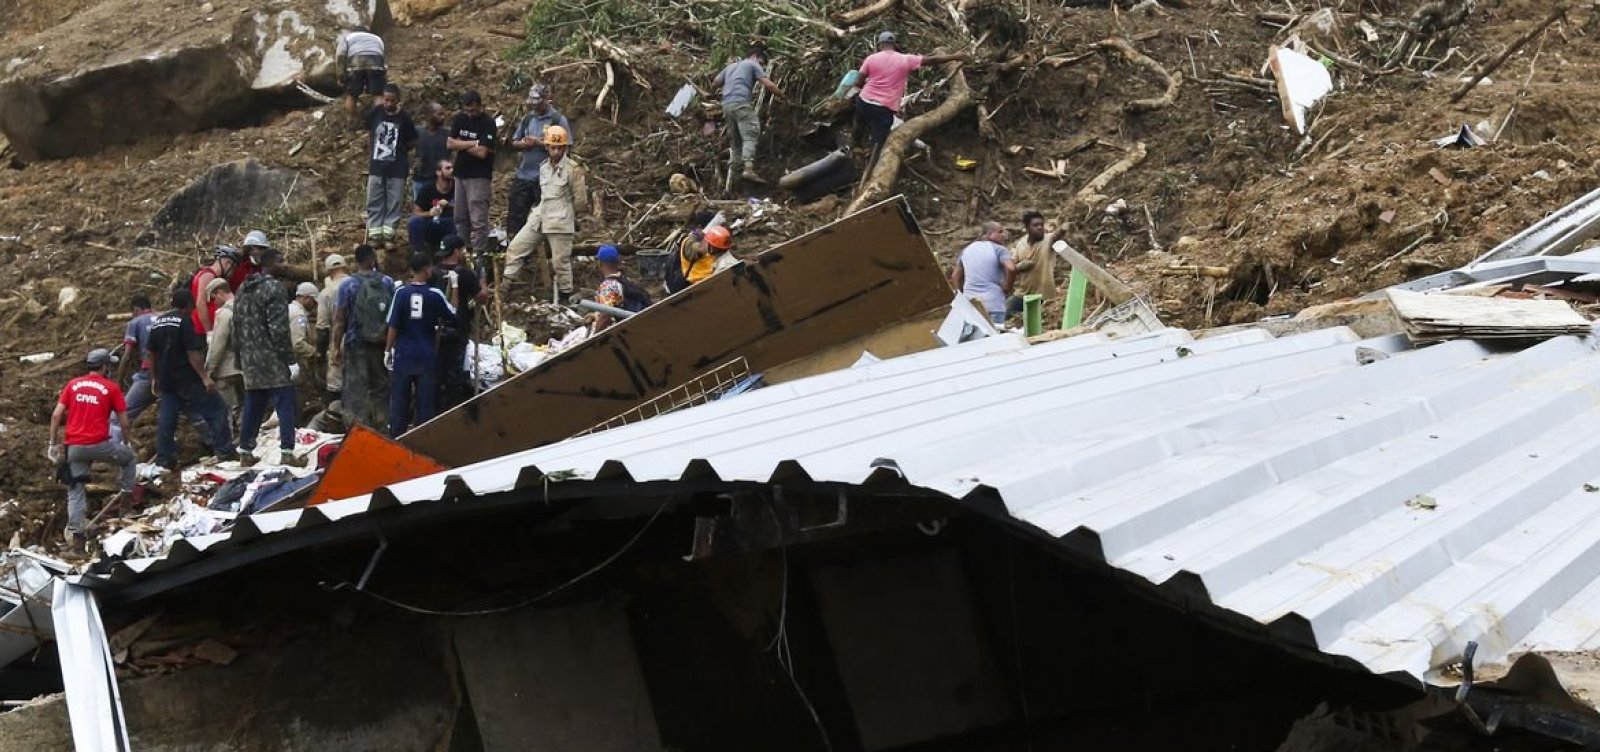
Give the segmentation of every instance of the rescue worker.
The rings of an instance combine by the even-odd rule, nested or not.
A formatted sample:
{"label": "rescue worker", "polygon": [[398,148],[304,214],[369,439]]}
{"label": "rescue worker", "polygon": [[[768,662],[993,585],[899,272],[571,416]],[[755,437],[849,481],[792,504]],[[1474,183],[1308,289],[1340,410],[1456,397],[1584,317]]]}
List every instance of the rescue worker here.
{"label": "rescue worker", "polygon": [[318,294],[316,312],[316,347],[318,356],[326,367],[326,373],[317,375],[323,380],[322,387],[325,391],[325,403],[329,404],[338,399],[342,386],[342,369],[331,366],[330,350],[336,296],[341,283],[348,277],[345,258],[339,254],[332,254],[324,260],[325,279],[323,287]]}
{"label": "rescue worker", "polygon": [[738,262],[738,258],[732,253],[733,243],[730,231],[724,226],[718,225],[704,229],[701,242],[685,244],[681,253],[684,276],[690,286]]}
{"label": "rescue worker", "polygon": [[244,396],[243,376],[240,368],[237,342],[234,337],[234,295],[224,279],[213,279],[206,288],[207,300],[216,306],[215,323],[212,331],[207,337],[207,348],[205,358],[205,367],[216,386],[216,391],[229,407],[230,425],[236,428]]}
{"label": "rescue worker", "polygon": [[713,86],[721,87],[722,109],[731,142],[730,172],[741,174],[742,178],[753,183],[762,184],[766,183],[756,172],[757,143],[760,132],[759,114],[756,109],[754,89],[758,83],[776,99],[782,100],[782,91],[770,79],[766,70],[768,55],[763,45],[753,44],[748,48],[746,57],[728,64],[714,79]]}
{"label": "rescue worker", "polygon": [[245,389],[245,396],[241,413],[237,456],[242,465],[255,462],[254,451],[265,413],[270,404],[277,416],[281,464],[297,464],[294,456],[297,415],[297,399],[292,383],[291,366],[295,363],[288,316],[288,293],[276,277],[282,267],[282,255],[275,250],[269,249],[262,253],[263,272],[251,277],[240,291],[235,305],[234,332]]}
{"label": "rescue worker", "polygon": [[571,252],[576,226],[578,211],[588,211],[588,201],[585,172],[569,154],[570,140],[568,132],[559,126],[551,126],[545,130],[543,141],[549,156],[539,170],[541,203],[530,211],[529,220],[509,244],[505,274],[507,280],[515,279],[522,269],[525,260],[537,247],[541,241],[549,246],[554,274],[554,300],[559,303],[574,303]]}
{"label": "rescue worker", "polygon": [[320,391],[315,384],[318,358],[313,327],[317,305],[318,288],[311,282],[301,282],[296,287],[293,299],[288,304],[288,314],[292,348],[294,352],[296,367],[294,377],[295,387],[302,412],[308,413],[315,412],[315,404],[319,399]]}
{"label": "rescue worker", "polygon": [[107,349],[96,349],[89,352],[84,361],[89,373],[69,381],[62,390],[51,416],[48,457],[56,465],[66,464],[68,491],[68,516],[65,535],[68,544],[75,548],[80,547],[86,523],[87,495],[85,486],[91,465],[97,461],[118,465],[120,493],[107,502],[108,507],[130,501],[137,507],[143,506],[143,489],[136,484],[136,455],[126,440],[115,440],[111,434],[111,418],[117,419],[123,437],[130,436],[124,393],[107,375],[109,366],[118,361]]}

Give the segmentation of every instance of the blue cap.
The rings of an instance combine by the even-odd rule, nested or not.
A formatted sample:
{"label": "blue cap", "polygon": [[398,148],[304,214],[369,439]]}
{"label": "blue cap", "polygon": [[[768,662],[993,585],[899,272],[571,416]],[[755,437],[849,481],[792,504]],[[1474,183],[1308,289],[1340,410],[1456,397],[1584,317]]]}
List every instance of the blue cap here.
{"label": "blue cap", "polygon": [[602,263],[619,264],[621,259],[620,253],[616,247],[611,245],[603,245],[597,250],[596,257],[597,261]]}

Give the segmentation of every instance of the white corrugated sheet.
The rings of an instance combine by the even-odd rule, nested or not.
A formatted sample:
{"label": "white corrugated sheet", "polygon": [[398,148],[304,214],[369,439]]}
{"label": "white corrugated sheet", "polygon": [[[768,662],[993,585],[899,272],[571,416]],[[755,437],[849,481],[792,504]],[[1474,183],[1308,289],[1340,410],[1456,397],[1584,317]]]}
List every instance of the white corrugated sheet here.
{"label": "white corrugated sheet", "polygon": [[[1073,536],[1101,550],[1107,563],[1156,583],[1200,584],[1214,605],[1261,623],[1306,628],[1320,651],[1353,659],[1376,673],[1400,672],[1424,680],[1477,640],[1479,662],[1490,663],[1521,650],[1600,649],[1600,354],[1592,337],[1566,336],[1521,349],[1492,349],[1466,340],[1413,349],[1400,337],[1364,341],[1340,327],[1276,340],[1256,329],[1200,341],[1177,329],[1115,342],[1092,335],[1032,346],[1011,334],[766,388],[737,398],[393,486],[389,490],[401,505],[439,500],[448,481],[479,495],[509,490],[530,466],[565,482],[623,468],[637,481],[678,479],[693,460],[704,460],[722,480],[766,481],[788,461],[818,481],[860,482],[889,460],[910,483],[961,498],[981,486],[996,491],[1014,518],[1056,536]],[[306,511],[255,516],[234,535],[248,537],[365,512],[373,498],[360,496]],[[194,546],[218,555],[235,543],[216,535]],[[155,562],[131,562],[124,578]]]}

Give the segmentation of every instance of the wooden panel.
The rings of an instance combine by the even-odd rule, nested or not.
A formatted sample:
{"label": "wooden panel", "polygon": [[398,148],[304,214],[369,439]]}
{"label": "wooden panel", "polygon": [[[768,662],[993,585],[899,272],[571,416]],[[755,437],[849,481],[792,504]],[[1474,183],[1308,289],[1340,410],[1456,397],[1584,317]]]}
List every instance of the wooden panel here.
{"label": "wooden panel", "polygon": [[744,356],[753,372],[763,371],[947,304],[953,294],[907,206],[897,197],[768,250],[664,300],[582,344],[405,434],[400,443],[448,465],[459,466],[558,441],[633,407],[735,357]]}

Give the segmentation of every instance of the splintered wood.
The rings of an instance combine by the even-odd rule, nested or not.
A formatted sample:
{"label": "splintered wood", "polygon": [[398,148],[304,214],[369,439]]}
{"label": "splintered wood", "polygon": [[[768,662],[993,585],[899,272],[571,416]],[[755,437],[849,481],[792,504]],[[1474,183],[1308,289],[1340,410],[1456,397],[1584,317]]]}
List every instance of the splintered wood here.
{"label": "splintered wood", "polygon": [[1521,300],[1445,294],[1427,294],[1391,289],[1386,293],[1409,338],[1418,341],[1433,341],[1449,339],[1543,339],[1566,334],[1587,334],[1593,325],[1565,302],[1557,300]]}

